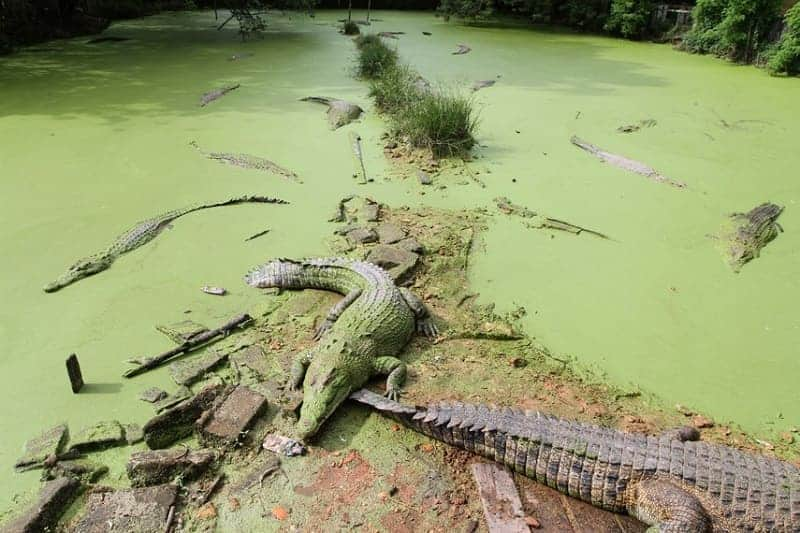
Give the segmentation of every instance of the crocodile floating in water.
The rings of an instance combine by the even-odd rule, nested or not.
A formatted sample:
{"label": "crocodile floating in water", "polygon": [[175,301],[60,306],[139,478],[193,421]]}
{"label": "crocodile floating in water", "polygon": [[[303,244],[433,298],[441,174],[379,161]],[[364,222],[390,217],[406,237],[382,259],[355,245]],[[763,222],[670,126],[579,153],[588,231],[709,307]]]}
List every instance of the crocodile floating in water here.
{"label": "crocodile floating in water", "polygon": [[467,53],[471,51],[471,47],[468,46],[464,44],[458,44],[457,50],[453,52],[452,51],[452,55],[462,55]]}
{"label": "crocodile floating in water", "polygon": [[785,208],[772,203],[764,203],[745,213],[735,213],[730,216],[730,223],[733,227],[723,231],[722,239],[728,243],[727,253],[728,262],[732,269],[738,273],[744,265],[753,259],[759,257],[761,249],[774,239],[783,229],[777,221]]}
{"label": "crocodile floating in water", "polygon": [[299,99],[303,101],[320,103],[328,106],[327,116],[331,129],[337,129],[342,126],[346,125],[359,118],[363,111],[361,107],[355,104],[342,100],[333,98],[325,97],[310,96]]}
{"label": "crocodile floating in water", "polygon": [[295,389],[303,385],[304,396],[300,417],[294,434],[302,441],[313,436],[323,423],[352,392],[362,387],[375,374],[388,374],[386,396],[396,399],[406,374],[406,366],[396,355],[405,347],[415,330],[427,336],[434,336],[438,333],[423,303],[406,288],[397,287],[387,272],[371,263],[335,257],[297,261],[285,259],[275,260],[254,269],[244,277],[248,285],[260,288],[304,289],[309,288],[335,291],[346,296],[332,308],[314,336],[319,342],[309,351],[300,355],[292,365],[290,385]]}
{"label": "crocodile floating in water", "polygon": [[352,399],[371,407],[430,437],[484,456],[568,495],[610,511],[632,515],[661,532],[763,531],[800,532],[800,469],[788,463],[711,443],[677,440],[668,433],[659,437],[625,432],[564,419],[540,413],[452,402],[422,407],[407,406],[364,389],[351,394]]}
{"label": "crocodile floating in water", "polygon": [[604,151],[597,146],[582,140],[574,135],[570,139],[571,143],[603,161],[628,171],[636,173],[657,182],[666,183],[674,187],[681,188],[685,188],[687,184],[672,179],[662,175],[657,171],[641,162],[629,159],[623,156]]}
{"label": "crocodile floating in water", "polygon": [[198,150],[201,154],[210,159],[226,163],[242,168],[262,171],[275,174],[298,183],[302,183],[302,181],[296,173],[277,164],[267,159],[242,153],[204,152],[195,141],[191,141],[189,144]]}
{"label": "crocodile floating in water", "polygon": [[228,86],[213,90],[203,94],[201,98],[200,107],[203,107],[212,102],[220,98],[229,92],[239,88],[240,84],[236,83]]}
{"label": "crocodile floating in water", "polygon": [[101,252],[81,259],[68,268],[64,274],[42,288],[46,292],[54,292],[81,279],[105,270],[121,255],[139,247],[154,239],[170,222],[186,214],[203,209],[243,203],[273,203],[282,204],[289,203],[279,199],[252,195],[233,198],[218,202],[197,204],[165,213],[138,223],[132,228],[121,235],[107,248]]}

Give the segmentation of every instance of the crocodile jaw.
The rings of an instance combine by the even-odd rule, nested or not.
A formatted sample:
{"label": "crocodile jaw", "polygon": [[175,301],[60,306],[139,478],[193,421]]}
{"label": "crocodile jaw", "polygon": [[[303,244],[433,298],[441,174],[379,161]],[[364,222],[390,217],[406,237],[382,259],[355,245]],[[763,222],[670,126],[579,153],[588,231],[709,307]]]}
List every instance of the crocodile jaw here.
{"label": "crocodile jaw", "polygon": [[346,383],[346,380],[338,379],[319,388],[313,386],[306,386],[300,417],[295,430],[295,434],[298,439],[304,441],[316,434],[322,425],[344,401],[352,391],[352,387]]}
{"label": "crocodile jaw", "polygon": [[83,258],[68,268],[67,271],[58,278],[44,286],[43,290],[48,293],[54,292],[79,280],[99,272],[108,268],[110,261],[107,256],[98,257]]}

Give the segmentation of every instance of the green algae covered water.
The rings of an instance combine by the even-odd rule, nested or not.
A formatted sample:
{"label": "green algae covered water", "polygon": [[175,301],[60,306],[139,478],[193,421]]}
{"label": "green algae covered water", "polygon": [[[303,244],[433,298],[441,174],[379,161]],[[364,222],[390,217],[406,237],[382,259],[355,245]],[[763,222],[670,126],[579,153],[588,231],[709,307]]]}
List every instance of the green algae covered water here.
{"label": "green algae covered water", "polygon": [[[213,13],[166,14],[113,25],[106,34],[131,38],[124,42],[88,45],[85,38],[51,42],[0,60],[0,276],[0,466],[3,470],[0,509],[6,509],[36,485],[38,473],[12,474],[12,466],[27,438],[63,420],[74,430],[100,419],[144,423],[153,411],[137,394],[151,385],[174,390],[165,369],[124,382],[125,358],[159,352],[171,345],[153,326],[189,318],[212,327],[258,303],[261,297],[240,281],[247,268],[271,257],[324,254],[328,214],[343,195],[365,194],[392,205],[425,204],[453,208],[485,207],[496,213],[493,198],[504,195],[534,211],[608,234],[610,240],[526,228],[516,219],[497,213],[472,264],[473,289],[502,310],[524,306],[526,330],[554,352],[621,386],[655,393],[665,404],[682,403],[767,437],[800,425],[798,402],[800,319],[795,307],[800,291],[797,139],[800,134],[800,79],[771,79],[758,70],[674,52],[669,47],[549,31],[456,26],[422,13],[379,13],[373,31],[404,31],[396,43],[402,58],[433,82],[467,88],[476,80],[496,79],[496,85],[475,94],[482,115],[475,161],[470,166],[486,184],[485,189],[451,171],[435,179],[447,188],[423,189],[414,178],[399,179],[382,156],[380,136],[386,124],[371,111],[366,85],[351,78],[352,43],[334,29],[338,12],[323,12],[313,19],[298,15],[273,16],[264,39],[241,43],[233,30],[216,32]],[[244,194],[266,194],[289,200],[291,205],[248,205],[207,210],[182,217],[153,242],[120,258],[110,269],[50,295],[40,289],[76,259],[100,250],[136,221],[198,201],[216,200]],[[738,275],[729,271],[712,237],[729,212],[745,211],[766,200],[787,206],[780,222],[786,230]],[[689,187],[682,191],[606,165],[568,143],[573,133],[606,149],[644,162]],[[194,140],[204,151],[239,152],[265,157],[298,173],[303,184],[206,160],[189,144]],[[349,99],[369,110],[364,120],[335,132],[328,129],[323,107],[297,100],[311,94]],[[360,187],[354,179],[347,132],[356,129],[364,140],[367,170],[376,181]],[[70,392],[63,361],[73,351],[80,357],[87,386],[79,396]],[[235,82],[242,87],[202,108],[201,94]],[[616,133],[616,127],[652,118],[658,125],[630,134]],[[220,298],[200,292],[202,285],[225,286],[230,294]],[[473,48],[469,55],[450,55],[460,42]],[[244,239],[267,228],[272,230],[256,240]],[[233,62],[232,54],[253,54]]]}

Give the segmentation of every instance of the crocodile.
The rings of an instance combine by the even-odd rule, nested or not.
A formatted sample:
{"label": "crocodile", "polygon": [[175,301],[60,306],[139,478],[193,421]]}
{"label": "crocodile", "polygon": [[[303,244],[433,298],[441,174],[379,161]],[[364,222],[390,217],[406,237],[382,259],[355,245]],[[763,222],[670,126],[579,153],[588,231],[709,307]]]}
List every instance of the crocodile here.
{"label": "crocodile", "polygon": [[303,400],[299,420],[294,429],[295,437],[302,442],[313,436],[324,422],[352,392],[359,389],[374,375],[387,375],[386,396],[396,400],[406,375],[406,365],[397,357],[415,332],[434,338],[438,332],[424,304],[407,288],[397,287],[388,273],[374,264],[340,257],[299,260],[277,259],[255,268],[245,276],[246,284],[258,288],[301,289],[310,288],[328,290],[345,295],[329,312],[323,323],[317,328],[314,337],[318,342],[307,352],[299,354],[291,368],[289,386],[293,389],[303,388]]}
{"label": "crocodile", "polygon": [[328,97],[310,96],[299,99],[302,101],[319,103],[328,106],[327,116],[331,129],[335,130],[350,123],[359,118],[363,111],[361,107],[357,105],[343,100]]}
{"label": "crocodile", "polygon": [[753,259],[759,257],[761,249],[777,237],[779,233],[784,230],[777,220],[783,212],[784,207],[768,202],[757,206],[746,213],[734,213],[730,216],[727,226],[722,235],[728,246],[726,253],[729,264],[734,272],[738,273],[744,265]]}
{"label": "crocodile", "polygon": [[572,144],[593,155],[602,161],[618,167],[628,171],[633,172],[660,183],[665,183],[677,188],[686,188],[686,184],[663,175],[654,169],[641,162],[616,154],[608,152],[597,146],[583,140],[574,135],[569,139]]}
{"label": "crocodile", "polygon": [[67,269],[60,277],[44,286],[43,290],[49,293],[57,291],[79,280],[108,269],[119,256],[143,245],[157,237],[163,229],[176,219],[186,214],[203,209],[243,203],[267,203],[284,204],[289,203],[282,200],[263,196],[249,195],[212,203],[202,203],[167,212],[140,222],[130,229],[122,234],[109,246],[105,250],[78,260]]}
{"label": "crocodile", "polygon": [[720,445],[691,440],[679,440],[671,432],[660,436],[631,433],[560,418],[537,412],[455,402],[416,407],[402,404],[362,388],[349,397],[430,437],[478,454],[505,465],[514,471],[602,509],[634,516],[652,527],[648,531],[673,532],[751,531],[800,532],[800,468],[786,462]]}

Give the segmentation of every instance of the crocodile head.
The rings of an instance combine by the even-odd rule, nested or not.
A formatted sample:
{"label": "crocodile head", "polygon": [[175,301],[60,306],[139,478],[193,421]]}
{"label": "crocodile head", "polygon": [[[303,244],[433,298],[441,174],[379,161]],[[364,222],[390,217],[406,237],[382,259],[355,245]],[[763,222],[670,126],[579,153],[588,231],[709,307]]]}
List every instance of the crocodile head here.
{"label": "crocodile head", "polygon": [[110,258],[104,254],[97,256],[89,256],[78,261],[69,267],[60,277],[44,286],[43,290],[48,293],[56,291],[81,279],[107,269],[110,264]]}
{"label": "crocodile head", "polygon": [[292,285],[291,281],[298,278],[303,270],[303,265],[298,262],[286,259],[276,259],[253,269],[245,275],[244,279],[247,284],[253,287],[261,288],[280,287],[288,287]]}
{"label": "crocodile head", "polygon": [[337,408],[349,395],[352,391],[350,380],[345,371],[336,368],[328,369],[316,368],[312,365],[306,375],[304,383],[304,395],[300,417],[295,430],[295,434],[300,440],[304,440],[314,435],[322,425],[333,413]]}

